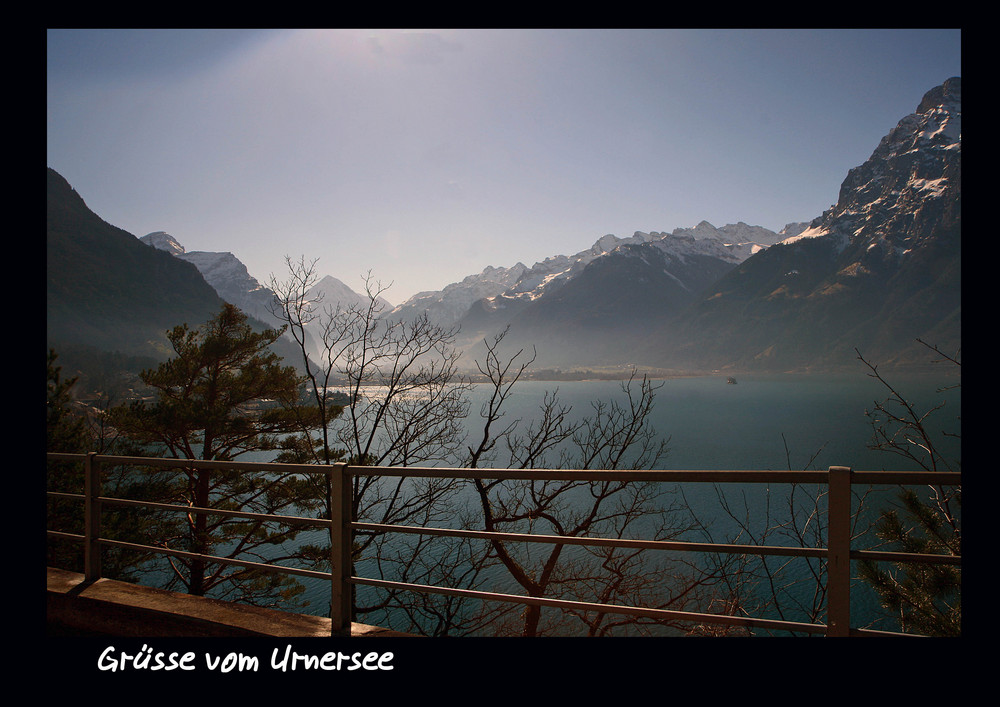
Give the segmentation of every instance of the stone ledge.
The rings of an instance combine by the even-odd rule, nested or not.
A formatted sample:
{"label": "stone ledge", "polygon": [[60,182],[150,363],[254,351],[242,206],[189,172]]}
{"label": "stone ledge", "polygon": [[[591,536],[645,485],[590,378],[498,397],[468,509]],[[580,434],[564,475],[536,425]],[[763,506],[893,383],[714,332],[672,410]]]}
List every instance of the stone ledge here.
{"label": "stone ledge", "polygon": [[[47,624],[51,635],[108,635],[128,637],[325,637],[331,636],[331,619],[323,617],[299,614],[227,602],[102,578],[88,584],[82,574],[49,567],[47,571]],[[352,623],[351,637],[405,637],[411,635],[373,626]]]}

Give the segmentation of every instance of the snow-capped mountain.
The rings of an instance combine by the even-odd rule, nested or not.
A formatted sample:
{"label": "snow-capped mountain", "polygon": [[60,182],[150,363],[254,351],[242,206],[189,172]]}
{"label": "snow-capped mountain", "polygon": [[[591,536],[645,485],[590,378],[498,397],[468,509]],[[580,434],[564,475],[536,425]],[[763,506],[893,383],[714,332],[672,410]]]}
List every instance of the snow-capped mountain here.
{"label": "snow-capped mountain", "polygon": [[139,239],[148,245],[171,254],[194,265],[206,280],[218,293],[222,299],[236,306],[249,315],[273,327],[278,327],[283,325],[272,313],[275,300],[273,292],[250,275],[245,265],[232,252],[211,252],[195,251],[189,252],[171,235],[163,231],[155,231],[144,236]]}
{"label": "snow-capped mountain", "polygon": [[[278,304],[275,293],[269,288],[262,285],[250,275],[246,267],[232,252],[218,252],[188,251],[171,235],[161,230],[143,236],[140,240],[150,246],[170,253],[178,258],[192,263],[223,300],[235,305],[247,314],[276,329],[286,323],[272,314]],[[336,278],[328,275],[319,280],[308,292],[306,296],[313,303],[318,313],[325,311],[358,306],[367,307],[369,298],[356,292]],[[321,340],[321,323],[318,319],[311,327],[307,326],[306,345],[310,356],[318,360],[319,350],[316,342]],[[380,296],[377,300],[383,311],[391,310],[391,304]]]}
{"label": "snow-capped mountain", "polygon": [[934,212],[951,197],[958,198],[961,182],[960,158],[961,144],[961,79],[953,78],[926,94],[915,112],[905,117],[882,140],[869,159],[862,165],[850,170],[841,187],[837,204],[811,223],[807,230],[787,242],[808,238],[825,237],[835,241],[841,250],[863,241],[867,248],[880,248],[887,256],[910,253],[932,234],[931,229],[925,228],[928,212]]}
{"label": "snow-capped mountain", "polygon": [[[356,292],[337,278],[327,275],[317,282],[306,294],[307,299],[315,304],[318,310],[357,307],[355,306],[367,307],[371,301],[368,295],[362,295]],[[376,296],[376,302],[383,311],[390,311],[393,307],[387,300],[380,296]]]}
{"label": "snow-capped mountain", "polygon": [[[702,293],[728,271],[787,235],[740,223],[718,228],[704,221],[691,228],[679,228],[670,233],[636,233],[628,239],[605,236],[567,268],[553,268],[554,274],[538,288],[513,289],[475,303],[460,323],[471,358],[479,354],[480,343],[492,333],[510,326],[506,344],[536,351],[538,364],[544,367],[623,364],[622,356],[631,356],[632,343],[653,322],[672,317],[696,301]],[[568,258],[551,258],[545,262],[567,265]]]}
{"label": "snow-capped mountain", "polygon": [[705,220],[691,228],[679,228],[670,233],[636,231],[631,237],[620,237],[610,234],[601,237],[589,248],[572,255],[555,255],[528,267],[519,262],[510,268],[488,267],[480,273],[469,276],[438,291],[421,292],[395,308],[389,316],[406,319],[426,312],[431,320],[446,326],[464,320],[471,314],[476,318],[483,312],[503,311],[510,314],[545,296],[551,296],[595,261],[623,247],[648,244],[683,260],[685,254],[709,255],[735,265],[759,250],[779,241],[786,236],[761,227],[739,223],[716,228]]}
{"label": "snow-capped mountain", "polygon": [[837,203],[805,228],[751,258],[720,279],[701,300],[676,320],[662,325],[645,345],[648,356],[683,366],[696,362],[712,367],[799,368],[813,366],[848,366],[856,364],[857,350],[884,363],[927,357],[917,339],[954,351],[961,346],[961,79],[955,77],[926,93],[914,113],[906,116],[883,138],[867,161],[849,172],[840,189]]}
{"label": "snow-capped mountain", "polygon": [[961,170],[961,85],[957,77],[926,93],[915,112],[899,121],[864,163],[848,172],[834,207],[809,223],[790,223],[779,233],[741,223],[717,228],[706,222],[668,233],[637,233],[627,240],[608,235],[575,257],[556,256],[522,272],[512,287],[474,302],[460,323],[471,358],[487,334],[511,325],[506,343],[538,351],[538,365],[564,367],[628,364],[686,371],[726,369],[782,370],[857,366],[857,351],[885,363],[927,359],[919,339],[952,351],[960,348]]}
{"label": "snow-capped mountain", "polygon": [[421,292],[404,302],[389,313],[390,317],[402,319],[414,317],[425,313],[433,322],[444,325],[452,325],[466,315],[472,305],[481,300],[502,297],[531,300],[536,299],[544,292],[554,289],[578,272],[595,258],[602,255],[625,240],[609,234],[598,240],[592,247],[573,256],[559,255],[547,258],[529,268],[520,262],[509,268],[488,266],[480,273],[468,276],[459,282],[448,285],[443,290]]}
{"label": "snow-capped mountain", "polygon": [[[556,255],[530,266],[490,267],[436,292],[422,292],[396,308],[382,302],[391,317],[406,318],[426,312],[435,323],[461,326],[461,346],[470,347],[510,325],[511,336],[504,343],[539,347],[539,365],[586,366],[616,363],[683,370],[752,369],[783,370],[856,365],[857,350],[882,363],[908,360],[914,350],[926,355],[917,338],[953,351],[961,344],[961,80],[955,77],[926,93],[914,113],[903,117],[880,142],[867,161],[847,173],[833,207],[809,223],[790,223],[778,233],[740,222],[718,228],[707,222],[669,232],[638,232],[624,239],[608,233],[575,255]],[[170,235],[157,231],[141,240],[192,263],[223,298],[268,321],[250,299],[269,295],[231,253],[189,253]],[[330,276],[314,288],[324,307],[350,306],[364,299]]]}

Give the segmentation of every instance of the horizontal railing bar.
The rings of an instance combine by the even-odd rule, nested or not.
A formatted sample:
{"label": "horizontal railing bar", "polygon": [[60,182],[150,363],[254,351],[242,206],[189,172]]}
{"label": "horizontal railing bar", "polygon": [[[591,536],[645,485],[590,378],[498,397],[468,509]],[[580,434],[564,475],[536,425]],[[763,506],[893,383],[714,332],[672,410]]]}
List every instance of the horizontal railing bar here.
{"label": "horizontal railing bar", "polygon": [[863,559],[883,561],[910,563],[962,565],[960,555],[951,555],[910,553],[887,551],[861,550],[853,550],[850,554],[850,559]]}
{"label": "horizontal railing bar", "polygon": [[[712,553],[825,558],[828,554],[826,548],[804,548],[667,541],[657,541],[561,536],[404,526],[356,522],[351,524],[351,528],[379,532],[393,532],[453,537],[463,537],[516,542],[530,542],[680,551],[698,551]],[[324,528],[329,526],[328,520],[286,515],[265,514],[233,510],[177,505],[112,497],[99,497],[104,504],[183,512],[201,513]],[[850,555],[851,559],[866,559],[882,561],[961,565],[961,556],[864,550],[853,550]],[[52,497],[81,500],[83,495],[58,492],[46,492]]]}
{"label": "horizontal railing bar", "polygon": [[52,498],[74,500],[82,501],[86,498],[84,494],[80,493],[76,493],[52,491],[47,491],[46,495]]}
{"label": "horizontal railing bar", "polygon": [[[379,532],[393,532],[450,537],[463,537],[515,542],[527,542],[677,551],[699,551],[709,553],[744,554],[825,558],[827,553],[826,548],[793,548],[777,546],[735,545],[670,541],[653,541],[625,539],[560,536],[403,526],[369,523],[351,523],[351,528]],[[113,505],[136,506],[179,511],[190,510],[254,519],[327,527],[330,521],[319,519],[187,507],[125,499],[104,499]],[[862,550],[853,550],[850,555],[852,560],[870,559],[880,561],[934,564],[961,565],[961,556]],[[57,531],[47,531],[50,536],[82,540],[85,536]]]}
{"label": "horizontal railing bar", "polygon": [[56,538],[80,541],[87,540],[84,535],[62,531],[46,530],[47,536]]}
{"label": "horizontal railing bar", "polygon": [[664,620],[677,620],[689,622],[701,622],[801,632],[823,633],[827,630],[825,625],[690,612],[602,604],[470,590],[354,577],[348,580],[353,584],[383,588],[462,597],[591,612],[619,614]]}
{"label": "horizontal railing bar", "polygon": [[771,546],[738,545],[671,541],[661,541],[550,535],[422,527],[356,522],[349,524],[353,529],[453,537],[464,537],[516,542],[529,542],[642,549],[750,554],[816,557],[825,558],[827,554],[826,548],[802,548]]}
{"label": "horizontal railing bar", "polygon": [[739,482],[826,483],[829,477],[827,471],[778,471],[744,470],[711,470],[703,471],[681,470],[601,470],[483,469],[421,467],[364,467],[350,466],[350,473],[359,476],[413,477],[418,478],[450,478],[552,481],[607,481],[678,482],[711,482],[720,483]]}
{"label": "horizontal railing bar", "polygon": [[[406,583],[395,582],[357,577],[352,577],[348,580],[353,584],[482,599],[587,611],[594,611],[643,617],[705,622],[789,631],[821,632],[826,629],[824,625],[730,616],[637,607],[630,607],[534,597]],[[331,577],[329,573],[289,567],[282,565],[239,560],[115,540],[101,539],[98,544],[180,557],[256,569],[329,581]],[[851,629],[852,634],[872,636],[906,636],[911,634],[867,629]],[[66,539],[83,540],[84,536],[56,531],[47,531],[49,535]]]}
{"label": "horizontal railing bar", "polygon": [[207,555],[186,551],[151,546],[123,541],[102,538],[97,541],[100,545],[119,547],[175,556],[190,559],[201,559],[211,563],[242,566],[247,568],[321,579],[329,581],[331,577],[330,573],[304,569],[293,568],[277,564],[271,564]]}
{"label": "horizontal railing bar", "polygon": [[[127,464],[139,466],[175,467],[241,470],[258,471],[278,471],[286,473],[317,473],[328,474],[333,466],[310,464],[295,464],[272,462],[229,461],[163,457],[143,457],[97,454],[94,460],[102,464]],[[60,460],[69,461],[68,457],[76,456],[76,461],[82,461],[87,455],[54,454],[49,456]]]}
{"label": "horizontal railing bar", "polygon": [[961,472],[947,471],[851,471],[851,483],[862,485],[866,484],[875,485],[961,485]]}
{"label": "horizontal railing bar", "polygon": [[[576,610],[618,614],[649,618],[713,623],[790,631],[822,633],[826,630],[824,625],[690,612],[593,603],[469,590],[355,577],[351,577],[347,580],[353,584],[481,599]],[[101,538],[99,544],[205,561],[326,580],[331,580],[331,574],[279,565],[224,558],[185,551]]]}
{"label": "horizontal railing bar", "polygon": [[[449,467],[404,467],[394,466],[380,467],[345,465],[345,470],[351,475],[430,478],[507,479],[516,480],[596,480],[742,483],[827,483],[829,471],[746,470],[614,470],[476,469]],[[170,467],[209,468],[278,471],[288,473],[329,473],[333,465],[297,464],[270,462],[225,461],[104,455],[96,455],[95,460],[101,463],[114,463]],[[961,472],[929,471],[851,471],[851,483],[881,485],[905,485],[912,484],[961,485]],[[58,461],[83,461],[87,454],[47,453],[47,458]]]}
{"label": "horizontal railing bar", "polygon": [[[455,478],[533,480],[577,480],[582,481],[599,480],[734,483],[828,483],[829,470],[815,471],[750,470],[610,470],[482,469],[419,467],[367,467],[349,466],[352,475],[407,476],[426,478]],[[945,485],[961,485],[961,472],[897,471],[852,471],[851,483],[883,485],[918,484]]]}
{"label": "horizontal railing bar", "polygon": [[914,634],[891,631],[860,628],[850,628],[849,636],[866,637],[910,637],[912,638],[927,637],[921,634]]}
{"label": "horizontal railing bar", "polygon": [[194,506],[184,506],[147,501],[143,501],[114,497],[99,497],[98,500],[107,505],[130,506],[193,513],[201,513],[266,521],[270,521],[320,527],[329,527],[331,521],[322,519],[308,518],[298,516],[269,514]]}

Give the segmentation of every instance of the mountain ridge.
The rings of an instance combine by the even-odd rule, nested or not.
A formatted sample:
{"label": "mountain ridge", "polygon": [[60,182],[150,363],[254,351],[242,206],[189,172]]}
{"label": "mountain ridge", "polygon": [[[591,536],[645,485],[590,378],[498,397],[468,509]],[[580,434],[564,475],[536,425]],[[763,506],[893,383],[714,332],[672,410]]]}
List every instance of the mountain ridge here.
{"label": "mountain ridge", "polygon": [[[552,255],[528,268],[521,261],[508,268],[488,266],[481,273],[473,274],[438,291],[420,292],[394,308],[388,316],[399,319],[425,314],[436,323],[447,326],[462,322],[481,320],[484,311],[502,309],[520,309],[543,296],[552,294],[583,271],[590,263],[622,247],[650,243],[660,243],[683,236],[691,243],[698,241],[713,244],[704,247],[711,249],[715,243],[726,244],[741,260],[762,248],[781,239],[781,235],[760,226],[750,226],[742,222],[717,228],[704,220],[692,227],[678,228],[669,233],[635,231],[630,238],[607,234],[596,240],[591,247],[570,255]],[[789,224],[786,229],[801,225]],[[724,255],[728,259],[734,255]]]}
{"label": "mountain ridge", "polygon": [[924,355],[915,339],[922,338],[952,351],[961,346],[961,84],[957,76],[926,93],[915,112],[903,117],[862,164],[849,171],[840,188],[837,203],[796,236],[788,238],[733,269],[677,321],[662,325],[643,345],[646,360],[668,360],[683,366],[695,361],[719,369],[748,369],[805,370],[853,365],[858,353],[898,364]]}
{"label": "mountain ridge", "polygon": [[[957,76],[926,92],[913,113],[903,117],[862,164],[848,171],[833,207],[808,223],[790,223],[778,232],[740,222],[717,228],[706,221],[667,233],[637,231],[625,238],[607,234],[574,255],[554,255],[529,267],[520,262],[509,268],[490,266],[438,291],[421,292],[395,307],[382,302],[389,316],[400,318],[424,314],[444,325],[461,327],[459,344],[473,357],[483,337],[511,326],[511,345],[538,346],[540,366],[634,365],[665,370],[819,370],[853,361],[857,347],[886,361],[905,362],[918,336],[947,348],[961,347],[961,80]],[[186,252],[168,233],[152,232],[141,240],[98,219],[62,177],[49,169],[49,330],[90,328],[85,337],[99,338],[145,316],[140,294],[118,296],[132,311],[111,313],[105,296],[125,274],[116,272],[98,294],[91,240],[94,229],[132,255],[114,255],[125,262],[137,255],[130,243],[150,245],[189,269],[170,271],[176,283],[156,296],[218,300],[227,279],[242,282],[242,293],[266,293],[233,253]],[[331,293],[350,289],[330,275],[316,284]],[[87,307],[101,302],[103,320],[86,314]],[[163,260],[143,262],[139,269],[164,269]],[[134,331],[142,339],[150,329],[145,322]],[[203,289],[209,279],[216,283],[211,295]]]}
{"label": "mountain ridge", "polygon": [[195,266],[204,278],[216,291],[223,300],[238,307],[247,314],[256,318],[275,328],[280,327],[283,323],[274,316],[273,309],[276,303],[274,293],[259,283],[248,271],[245,265],[231,252],[188,251],[170,234],[164,231],[155,231],[138,238],[141,242],[168,253]]}

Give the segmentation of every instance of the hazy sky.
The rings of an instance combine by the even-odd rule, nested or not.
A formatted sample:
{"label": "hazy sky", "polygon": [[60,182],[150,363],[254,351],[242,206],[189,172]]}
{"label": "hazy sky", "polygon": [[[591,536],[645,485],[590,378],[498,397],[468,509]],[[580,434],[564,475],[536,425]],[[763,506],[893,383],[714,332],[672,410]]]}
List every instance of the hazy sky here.
{"label": "hazy sky", "polygon": [[868,159],[882,137],[915,108],[926,91],[961,72],[960,30],[48,30],[47,164],[64,176],[99,217],[137,236],[166,230],[189,251],[231,251],[262,281],[285,274],[284,257],[319,259],[318,268],[360,291],[364,272],[393,287],[385,295],[394,305],[420,291],[440,289],[490,265],[507,267],[586,249],[602,235],[674,230],[706,220],[716,226],[741,221],[779,231],[786,223],[811,220],[834,203],[847,171]]}

